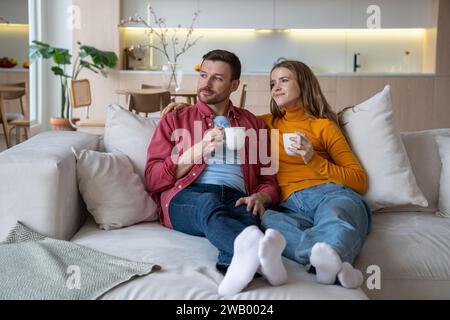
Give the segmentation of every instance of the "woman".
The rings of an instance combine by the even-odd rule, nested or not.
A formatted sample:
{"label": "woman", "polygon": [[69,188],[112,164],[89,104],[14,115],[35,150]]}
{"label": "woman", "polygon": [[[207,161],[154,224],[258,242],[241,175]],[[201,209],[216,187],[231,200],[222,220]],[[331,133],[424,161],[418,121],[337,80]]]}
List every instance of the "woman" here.
{"label": "woman", "polygon": [[275,65],[271,71],[271,114],[260,117],[270,129],[279,129],[280,136],[285,133],[294,133],[298,136],[290,138],[291,146],[284,145],[283,139],[279,139],[279,170],[277,177],[281,192],[281,201],[278,211],[267,210],[262,217],[262,229],[274,228],[282,233],[287,243],[283,255],[303,265],[311,264],[315,268],[317,281],[324,284],[333,284],[338,280],[341,285],[347,288],[358,288],[363,282],[362,273],[351,265],[359,252],[370,226],[371,218],[371,211],[360,195],[366,191],[366,177],[364,171],[349,146],[339,127],[337,115],[332,111],[322,92],[318,81],[308,66],[298,61],[285,60]]}

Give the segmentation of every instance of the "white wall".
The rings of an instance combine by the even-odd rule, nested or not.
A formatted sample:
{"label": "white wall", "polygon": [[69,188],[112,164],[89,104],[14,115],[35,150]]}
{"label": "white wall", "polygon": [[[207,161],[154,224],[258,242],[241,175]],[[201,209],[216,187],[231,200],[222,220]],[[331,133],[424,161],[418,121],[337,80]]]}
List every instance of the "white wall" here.
{"label": "white wall", "polygon": [[[48,43],[54,46],[71,50],[72,46],[72,30],[69,29],[67,22],[69,16],[67,12],[68,7],[72,5],[72,0],[41,0],[42,4],[42,39],[37,39]],[[51,130],[49,122],[50,117],[60,117],[61,95],[59,77],[55,76],[51,70],[52,62],[47,60],[43,63],[42,74],[42,100],[42,104],[41,108],[42,114],[42,121],[40,130]]]}

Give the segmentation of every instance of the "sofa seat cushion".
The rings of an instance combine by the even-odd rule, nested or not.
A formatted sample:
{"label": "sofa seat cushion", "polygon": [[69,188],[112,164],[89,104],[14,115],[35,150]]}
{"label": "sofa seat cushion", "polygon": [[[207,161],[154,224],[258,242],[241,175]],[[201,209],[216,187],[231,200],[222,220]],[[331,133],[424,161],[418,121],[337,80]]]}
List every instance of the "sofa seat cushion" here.
{"label": "sofa seat cushion", "polygon": [[[216,270],[215,265],[217,257],[217,251],[205,238],[192,236],[166,228],[155,222],[145,222],[125,228],[107,231],[99,229],[90,218],[71,241],[112,255],[136,261],[158,263],[163,269],[148,276],[142,277],[121,285],[107,292],[102,298],[107,299],[223,299],[217,292],[217,288],[224,276]],[[261,278],[254,280],[247,289],[235,296],[225,298],[257,300],[262,299],[368,299],[361,289],[353,290],[346,289],[336,285],[330,286],[320,285],[315,282],[315,276],[306,272],[304,268],[292,261],[284,259],[289,275],[288,284],[274,288]]]}
{"label": "sofa seat cushion", "polygon": [[450,219],[440,217],[429,213],[420,212],[374,213],[372,229],[356,261],[356,266],[364,272],[371,265],[379,266],[381,273],[381,289],[365,290],[370,298],[398,298],[402,299],[417,298],[443,299],[450,297]]}

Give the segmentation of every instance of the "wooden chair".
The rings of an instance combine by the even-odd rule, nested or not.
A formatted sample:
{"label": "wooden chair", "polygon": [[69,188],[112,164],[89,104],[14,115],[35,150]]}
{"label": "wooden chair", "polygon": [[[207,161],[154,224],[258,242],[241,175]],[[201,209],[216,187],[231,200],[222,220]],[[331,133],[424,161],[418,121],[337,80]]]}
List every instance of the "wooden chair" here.
{"label": "wooden chair", "polygon": [[239,107],[244,109],[245,108],[245,104],[247,96],[247,85],[248,84],[244,83],[242,85],[241,95],[240,93]]}
{"label": "wooden chair", "polygon": [[[105,123],[104,121],[94,120],[89,120],[89,109],[91,105],[92,101],[91,89],[89,80],[85,79],[80,80],[72,80],[70,84],[70,89],[71,107],[72,105],[70,121],[73,127],[80,130],[80,127],[104,127]],[[86,108],[86,120],[80,120],[75,122],[77,123],[72,122],[74,118],[73,117],[73,110],[77,108],[82,108]]]}
{"label": "wooden chair", "polygon": [[149,113],[160,111],[161,112],[165,106],[167,106],[171,101],[171,95],[169,91],[164,91],[159,93],[147,93],[143,94],[139,93],[131,93],[129,97],[129,102],[128,107],[130,111],[137,114],[144,113],[146,118]]}
{"label": "wooden chair", "polygon": [[7,113],[3,110],[7,121],[4,121],[0,113],[0,123],[2,123],[7,147],[8,149],[12,144],[12,132],[15,128],[16,132],[16,144],[20,143],[22,142],[21,133],[21,129],[24,129],[25,140],[30,138],[30,125],[28,109],[25,103],[24,98],[26,95],[26,82],[21,82],[19,83],[13,83],[3,84],[4,87],[19,87],[24,89],[20,91],[3,92],[2,97],[4,101],[19,100],[21,114],[15,113]]}

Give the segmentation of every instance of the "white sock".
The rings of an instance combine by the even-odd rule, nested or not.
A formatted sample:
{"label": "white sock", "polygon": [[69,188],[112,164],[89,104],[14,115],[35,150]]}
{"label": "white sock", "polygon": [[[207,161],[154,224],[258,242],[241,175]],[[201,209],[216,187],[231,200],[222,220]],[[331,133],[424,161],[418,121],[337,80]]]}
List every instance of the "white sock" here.
{"label": "white sock", "polygon": [[317,282],[324,284],[334,284],[338,273],[342,268],[342,262],[338,254],[332,247],[325,243],[317,243],[312,247],[310,259],[310,263],[316,268],[316,276]]}
{"label": "white sock", "polygon": [[230,265],[223,280],[222,281],[219,286],[218,291],[220,295],[234,295],[242,291],[252,280],[260,264],[258,254],[259,241],[262,239],[264,235],[260,229],[256,226],[250,226],[243,230],[236,238],[234,242],[234,254]]}
{"label": "white sock", "polygon": [[260,241],[258,253],[261,265],[260,270],[261,272],[266,278],[270,284],[275,286],[284,284],[287,280],[287,273],[281,258],[282,253],[286,245],[286,241],[280,232],[273,229],[267,229],[264,237]]}
{"label": "white sock", "polygon": [[337,276],[339,281],[343,287],[351,289],[359,288],[362,284],[364,279],[361,271],[357,269],[353,268],[351,264],[347,262],[343,262],[342,267]]}

